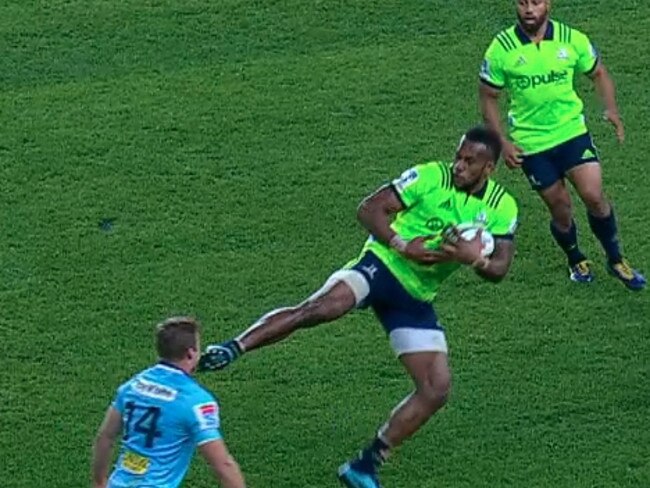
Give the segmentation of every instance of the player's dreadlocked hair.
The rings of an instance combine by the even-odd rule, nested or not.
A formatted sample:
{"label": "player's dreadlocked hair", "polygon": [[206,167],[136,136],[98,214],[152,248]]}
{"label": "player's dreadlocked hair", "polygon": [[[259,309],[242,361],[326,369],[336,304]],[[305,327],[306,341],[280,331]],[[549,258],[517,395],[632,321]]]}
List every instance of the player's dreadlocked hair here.
{"label": "player's dreadlocked hair", "polygon": [[500,157],[502,149],[501,139],[497,132],[484,126],[476,126],[465,133],[464,138],[465,140],[485,145],[490,151],[495,164],[497,163]]}

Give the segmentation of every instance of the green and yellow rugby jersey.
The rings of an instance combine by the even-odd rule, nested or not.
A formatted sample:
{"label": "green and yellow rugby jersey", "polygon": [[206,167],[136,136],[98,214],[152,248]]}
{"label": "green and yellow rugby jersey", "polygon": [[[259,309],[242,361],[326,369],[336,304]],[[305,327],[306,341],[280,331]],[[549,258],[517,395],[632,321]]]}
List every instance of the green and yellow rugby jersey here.
{"label": "green and yellow rugby jersey", "polygon": [[[479,194],[471,195],[456,189],[453,183],[451,164],[440,162],[431,162],[419,165],[408,170],[392,183],[405,208],[397,214],[391,226],[394,231],[404,239],[409,240],[419,236],[437,236],[430,243],[431,248],[438,248],[443,240],[443,231],[450,226],[466,223],[474,223],[487,229],[496,239],[501,238],[512,239],[517,223],[517,205],[513,197],[499,184],[490,179]],[[411,295],[417,299],[432,302],[442,282],[461,266],[457,263],[448,263],[432,265],[422,265],[407,259],[392,248],[376,240],[371,236],[365,244],[363,252],[372,251],[389,269]]]}
{"label": "green and yellow rugby jersey", "polygon": [[509,133],[514,142],[527,154],[534,154],[551,148],[587,132],[583,111],[583,104],[574,87],[574,72],[589,74],[596,68],[598,61],[597,53],[586,35],[559,22],[550,20],[543,40],[538,44],[534,44],[518,24],[497,34],[486,51],[480,72],[480,79],[488,85],[498,89],[506,88],[510,93],[511,102],[508,118]]}

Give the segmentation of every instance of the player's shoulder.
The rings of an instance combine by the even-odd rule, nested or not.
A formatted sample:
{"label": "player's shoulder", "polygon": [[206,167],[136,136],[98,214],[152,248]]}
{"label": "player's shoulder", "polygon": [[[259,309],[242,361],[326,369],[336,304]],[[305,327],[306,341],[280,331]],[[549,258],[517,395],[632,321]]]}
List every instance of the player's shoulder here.
{"label": "player's shoulder", "polygon": [[401,193],[408,187],[412,186],[420,188],[424,185],[431,186],[451,187],[452,180],[451,173],[451,164],[440,161],[431,161],[417,164],[403,172],[400,177],[393,181],[394,187]]}
{"label": "player's shoulder", "polygon": [[117,387],[116,391],[116,395],[118,398],[123,397],[128,394],[131,388],[132,381],[133,381],[135,377],[132,377],[122,383]]}
{"label": "player's shoulder", "polygon": [[557,42],[568,44],[573,44],[588,40],[588,36],[582,31],[573,27],[568,24],[552,18],[551,22],[553,26],[554,33],[554,37]]}
{"label": "player's shoulder", "polygon": [[120,384],[116,389],[112,405],[120,411],[122,411],[122,407],[127,401],[134,400],[140,395],[137,388],[142,371],[141,371]]}
{"label": "player's shoulder", "polygon": [[442,161],[432,161],[428,162],[422,163],[417,167],[424,178],[439,182],[441,187],[451,189],[453,183],[452,178],[452,165],[450,162]]}
{"label": "player's shoulder", "polygon": [[188,387],[186,393],[186,399],[187,403],[193,407],[197,405],[211,403],[218,404],[217,397],[209,390],[198,382],[194,380]]}
{"label": "player's shoulder", "polygon": [[133,397],[155,403],[180,405],[191,402],[193,398],[204,396],[204,389],[187,373],[176,367],[162,363],[158,363],[136,374],[118,388],[118,395]]}
{"label": "player's shoulder", "polygon": [[123,385],[125,395],[132,395],[139,398],[154,402],[173,402],[177,400],[181,394],[182,388],[182,383],[175,382],[172,377],[168,377],[160,374],[155,366],[146,369],[138,373]]}
{"label": "player's shoulder", "polygon": [[496,181],[491,179],[488,186],[484,199],[485,202],[488,207],[498,212],[517,212],[517,201],[511,192],[505,187]]}
{"label": "player's shoulder", "polygon": [[123,395],[133,391],[137,391],[138,385],[140,385],[142,381],[148,374],[148,373],[153,369],[149,367],[134,374],[129,378],[118,386],[117,390],[118,394],[122,394]]}
{"label": "player's shoulder", "polygon": [[517,41],[517,36],[515,30],[516,26],[512,25],[496,33],[493,38],[488,48],[488,52],[492,57],[500,55],[504,55],[519,48],[519,44]]}
{"label": "player's shoulder", "polygon": [[218,414],[219,408],[217,400],[213,394],[188,375],[182,380],[178,379],[173,386],[169,387],[177,394],[171,403],[169,404],[173,406],[173,417],[179,419],[183,422],[188,422],[193,423],[195,418],[199,420]]}
{"label": "player's shoulder", "polygon": [[197,423],[203,428],[218,428],[219,424],[220,408],[219,403],[215,395],[197,382],[196,381],[191,391],[187,394],[185,399],[186,411],[192,423]]}

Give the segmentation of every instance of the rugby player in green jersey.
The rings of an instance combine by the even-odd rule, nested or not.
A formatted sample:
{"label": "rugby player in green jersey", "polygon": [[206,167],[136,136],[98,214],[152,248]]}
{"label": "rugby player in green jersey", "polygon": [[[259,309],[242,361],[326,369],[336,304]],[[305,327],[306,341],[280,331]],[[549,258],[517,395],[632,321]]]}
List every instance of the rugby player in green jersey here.
{"label": "rugby player in green jersey", "polygon": [[[432,304],[441,283],[463,265],[472,267],[483,279],[498,282],[508,273],[514,254],[514,234],[517,223],[517,205],[512,196],[500,185],[489,178],[502,151],[499,134],[479,126],[468,131],[461,140],[453,163],[435,162],[418,165],[364,199],[358,208],[358,219],[370,235],[359,257],[331,275],[321,289],[298,305],[275,310],[265,315],[240,335],[229,341],[207,347],[198,367],[203,370],[222,369],[244,353],[281,340],[298,330],[334,320],[356,308],[371,307],[387,333],[393,349],[415,384],[415,390],[398,405],[371,443],[353,460],[339,467],[339,479],[350,488],[379,488],[376,471],[386,458],[389,451],[418,430],[447,400],[450,384],[446,337]],[[482,257],[480,233],[470,241],[447,236],[458,232],[456,226],[466,223],[475,224],[489,231],[495,239],[495,250],[489,258]]]}
{"label": "rugby player in green jersey", "polygon": [[[533,189],[537,191],[550,210],[551,216],[550,230],[557,243],[567,255],[570,279],[577,282],[592,282],[594,277],[589,261],[579,248],[570,195],[565,184],[565,177],[574,186],[586,207],[590,226],[607,254],[607,270],[630,289],[639,290],[645,288],[646,280],[638,271],[634,270],[623,256],[618,241],[616,220],[612,207],[603,194],[601,169],[597,151],[586,126],[582,102],[574,88],[574,72],[583,73],[592,79],[605,107],[605,115],[612,124],[620,142],[624,140],[624,128],[617,108],[614,85],[605,67],[586,35],[564,24],[550,19],[550,0],[517,0],[518,23],[496,35],[486,52],[480,72],[479,96],[482,113],[487,125],[501,134],[506,164],[511,168],[522,167]],[[511,98],[508,116],[509,140],[501,129],[498,99],[505,88]]]}

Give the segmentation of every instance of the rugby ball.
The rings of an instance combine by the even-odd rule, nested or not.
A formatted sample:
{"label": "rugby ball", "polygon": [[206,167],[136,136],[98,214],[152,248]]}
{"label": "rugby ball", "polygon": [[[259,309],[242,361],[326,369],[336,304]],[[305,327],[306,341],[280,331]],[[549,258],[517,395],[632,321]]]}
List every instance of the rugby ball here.
{"label": "rugby ball", "polygon": [[482,227],[472,223],[458,224],[456,228],[459,232],[462,239],[469,241],[475,238],[478,231],[482,228],[481,239],[482,247],[481,254],[484,258],[490,256],[494,251],[495,244],[494,239],[491,233]]}

